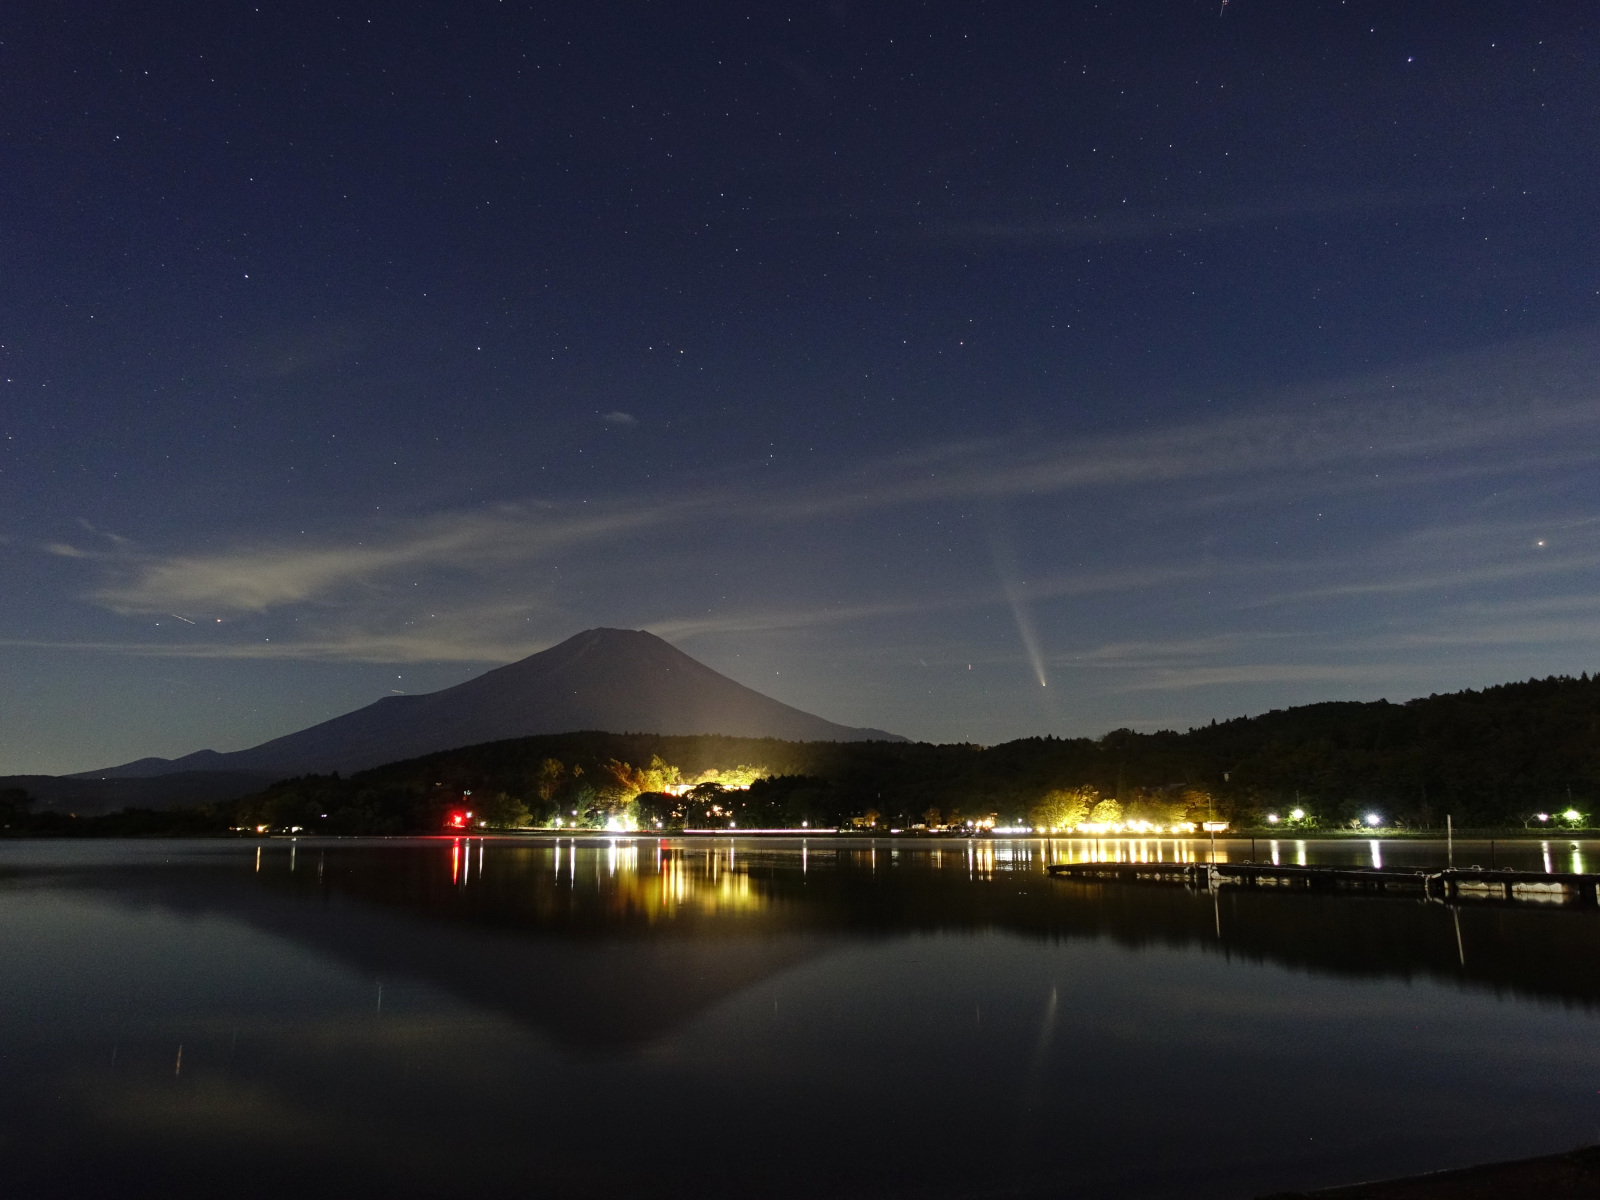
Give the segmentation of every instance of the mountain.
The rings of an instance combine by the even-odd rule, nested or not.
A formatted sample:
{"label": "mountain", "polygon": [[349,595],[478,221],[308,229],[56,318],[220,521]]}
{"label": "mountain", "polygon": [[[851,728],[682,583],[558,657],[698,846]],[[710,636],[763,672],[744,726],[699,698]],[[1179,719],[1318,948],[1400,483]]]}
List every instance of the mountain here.
{"label": "mountain", "polygon": [[260,792],[263,787],[279,778],[278,772],[221,771],[194,769],[172,774],[169,760],[147,759],[127,767],[148,769],[154,763],[155,773],[106,777],[102,775],[64,776],[0,776],[0,793],[12,788],[24,791],[33,799],[32,813],[73,814],[84,818],[131,808],[160,810],[224,802]]}
{"label": "mountain", "polygon": [[346,773],[452,748],[517,737],[584,730],[673,734],[717,734],[801,741],[904,741],[881,730],[842,726],[784,704],[725,677],[648,632],[600,628],[585,631],[549,649],[450,688],[429,694],[385,697],[361,709],[246,750],[227,753],[204,750],[172,760],[151,758],[73,776],[88,779],[143,778],[190,771],[272,773],[281,776],[338,771]]}

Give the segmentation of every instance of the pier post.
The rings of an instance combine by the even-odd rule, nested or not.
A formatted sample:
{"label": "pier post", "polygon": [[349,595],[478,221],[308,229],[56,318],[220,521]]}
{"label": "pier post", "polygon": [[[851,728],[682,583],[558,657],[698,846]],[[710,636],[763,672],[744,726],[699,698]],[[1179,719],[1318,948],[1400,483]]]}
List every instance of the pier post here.
{"label": "pier post", "polygon": [[1453,859],[1453,827],[1451,814],[1447,814],[1447,866],[1453,869],[1454,864]]}

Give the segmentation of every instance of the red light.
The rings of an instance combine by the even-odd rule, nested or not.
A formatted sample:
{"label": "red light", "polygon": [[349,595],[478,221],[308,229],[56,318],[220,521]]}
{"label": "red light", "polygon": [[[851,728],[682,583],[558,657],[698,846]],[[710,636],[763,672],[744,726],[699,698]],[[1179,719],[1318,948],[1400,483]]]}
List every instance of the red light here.
{"label": "red light", "polygon": [[469,814],[458,811],[449,814],[446,819],[446,824],[448,827],[461,828],[465,826]]}

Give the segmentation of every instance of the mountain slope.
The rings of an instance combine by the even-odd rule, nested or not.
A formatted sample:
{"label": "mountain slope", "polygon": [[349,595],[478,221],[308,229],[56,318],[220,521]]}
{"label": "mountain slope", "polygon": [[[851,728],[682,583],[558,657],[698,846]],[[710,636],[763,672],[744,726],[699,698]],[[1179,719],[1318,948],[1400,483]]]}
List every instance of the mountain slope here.
{"label": "mountain slope", "polygon": [[190,770],[273,772],[284,775],[352,771],[459,746],[537,734],[587,730],[673,734],[719,734],[801,741],[904,740],[881,730],[845,727],[789,706],[724,677],[651,633],[593,628],[547,650],[437,693],[388,697],[356,711],[242,751],[221,754],[206,749],[174,760],[149,758],[80,775],[87,778],[140,778]]}

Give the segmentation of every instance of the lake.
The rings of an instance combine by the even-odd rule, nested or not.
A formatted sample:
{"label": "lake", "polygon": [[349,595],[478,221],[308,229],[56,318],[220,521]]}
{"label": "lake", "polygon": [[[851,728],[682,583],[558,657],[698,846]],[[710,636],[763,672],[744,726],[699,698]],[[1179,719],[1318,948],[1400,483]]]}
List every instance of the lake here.
{"label": "lake", "polygon": [[[1600,1140],[1600,912],[1557,907],[1063,882],[1044,874],[1047,862],[1099,857],[1208,858],[1202,840],[515,837],[500,839],[0,842],[0,1139],[9,1196],[531,1196],[1238,1197],[1564,1150]],[[1386,866],[1443,864],[1442,842],[1285,839],[1217,842],[1217,858]],[[1600,842],[1457,842],[1455,862],[1562,871],[1600,864]]]}

